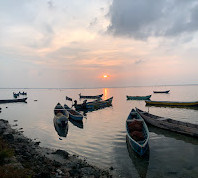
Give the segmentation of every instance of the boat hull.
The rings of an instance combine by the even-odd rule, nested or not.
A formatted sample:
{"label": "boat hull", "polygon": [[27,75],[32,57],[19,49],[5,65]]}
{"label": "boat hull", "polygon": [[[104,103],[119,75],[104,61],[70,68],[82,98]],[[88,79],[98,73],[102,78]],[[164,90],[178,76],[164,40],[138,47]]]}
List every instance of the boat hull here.
{"label": "boat hull", "polygon": [[70,108],[65,104],[64,107],[68,112],[69,114],[69,118],[72,119],[76,121],[82,121],[83,119],[83,115],[76,111]]}
{"label": "boat hull", "polygon": [[145,101],[147,105],[151,105],[166,106],[181,106],[186,107],[184,106],[189,107],[194,106],[198,106],[198,101],[192,102],[184,102],[170,101],[155,101],[147,100]]}
{"label": "boat hull", "polygon": [[149,100],[151,97],[151,95],[145,96],[128,96],[127,94],[126,98],[127,96],[127,100]]}
{"label": "boat hull", "polygon": [[55,121],[57,125],[58,123],[58,125],[63,127],[67,125],[68,123],[69,114],[67,110],[63,108],[63,106],[59,103],[55,106],[54,111],[54,123]]}
{"label": "boat hull", "polygon": [[[142,156],[145,154],[149,146],[148,142],[149,140],[149,132],[146,124],[142,118],[138,113],[133,110],[132,110],[129,115],[126,121],[126,128],[127,136],[129,140],[129,142],[134,151],[139,155]],[[142,126],[142,131],[144,134],[144,139],[141,141],[136,141],[133,137],[130,132],[129,125],[129,123],[133,122],[135,120],[141,121],[143,125]]]}
{"label": "boat hull", "polygon": [[139,114],[144,119],[146,123],[154,126],[159,128],[171,131],[178,133],[187,135],[195,137],[198,137],[198,125],[190,123],[183,122],[181,121],[175,120],[168,118],[166,118],[154,115],[136,108],[136,110]]}
{"label": "boat hull", "polygon": [[166,90],[168,91],[153,91],[153,93],[167,93],[165,94],[169,93],[170,90]]}
{"label": "boat hull", "polygon": [[27,98],[22,98],[18,99],[12,99],[0,100],[0,103],[9,103],[22,102],[26,102]]}
{"label": "boat hull", "polygon": [[93,99],[101,98],[103,95],[104,94],[92,96],[87,96],[79,94],[80,98]]}

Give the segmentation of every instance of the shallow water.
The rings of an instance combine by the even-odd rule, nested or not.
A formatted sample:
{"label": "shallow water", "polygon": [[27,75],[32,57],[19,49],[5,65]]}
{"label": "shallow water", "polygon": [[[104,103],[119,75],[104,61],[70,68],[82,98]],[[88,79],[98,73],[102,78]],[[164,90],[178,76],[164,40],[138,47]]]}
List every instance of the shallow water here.
{"label": "shallow water", "polygon": [[[2,111],[0,114],[0,118],[9,120],[11,125],[19,124],[15,128],[23,128],[24,135],[41,142],[41,146],[58,149],[63,149],[75,154],[77,154],[87,158],[88,162],[93,163],[98,166],[107,169],[112,166],[114,168],[113,172],[122,177],[194,177],[198,177],[198,166],[197,162],[198,158],[198,139],[189,137],[155,128],[149,127],[150,134],[149,149],[148,155],[144,159],[140,159],[131,149],[126,142],[126,135],[125,122],[131,109],[137,107],[150,113],[175,119],[198,124],[198,109],[175,108],[161,107],[146,107],[144,101],[138,101],[126,100],[126,95],[152,95],[151,100],[193,101],[198,100],[198,86],[177,86],[153,87],[110,88],[90,89],[24,89],[28,94],[27,103],[20,103],[0,104]],[[68,132],[66,137],[60,137],[54,127],[53,120],[54,114],[53,110],[58,101],[62,104],[67,103],[70,107],[73,102],[64,100],[68,96],[81,102],[78,95],[80,93],[87,95],[95,95],[103,93],[103,100],[112,96],[114,97],[112,106],[107,108],[87,113],[83,120],[83,124],[79,125],[69,122]],[[0,89],[0,99],[12,98],[12,92],[24,91],[17,89]],[[170,94],[153,94],[153,90],[170,90]],[[19,120],[16,122],[13,120]]]}

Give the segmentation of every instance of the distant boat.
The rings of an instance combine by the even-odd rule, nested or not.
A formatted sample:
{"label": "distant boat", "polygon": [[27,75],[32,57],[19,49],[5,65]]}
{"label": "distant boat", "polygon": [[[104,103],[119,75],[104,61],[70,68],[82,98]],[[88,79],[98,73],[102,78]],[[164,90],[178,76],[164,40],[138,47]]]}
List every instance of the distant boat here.
{"label": "distant boat", "polygon": [[128,96],[127,94],[126,98],[127,96],[127,100],[149,100],[151,97],[151,95],[143,96]]}
{"label": "distant boat", "polygon": [[69,105],[64,104],[64,108],[68,111],[69,115],[69,119],[70,118],[76,121],[82,121],[83,117],[83,115],[69,107],[67,106]]}
{"label": "distant boat", "polygon": [[55,107],[54,110],[54,122],[55,122],[59,125],[64,127],[65,126],[69,123],[68,122],[69,115],[68,111],[64,108],[63,107],[59,102]]}
{"label": "distant boat", "polygon": [[13,97],[16,98],[19,96],[19,93],[17,93],[13,92]]}
{"label": "distant boat", "polygon": [[165,90],[167,91],[153,91],[153,93],[167,93],[165,94],[169,93],[170,90]]}
{"label": "distant boat", "polygon": [[182,134],[189,135],[194,137],[198,137],[198,125],[190,123],[180,121],[176,120],[175,120],[168,118],[157,116],[141,110],[137,108],[136,109],[136,110],[141,117],[145,120],[145,122],[149,124],[159,128],[168,130]]}
{"label": "distant boat", "polygon": [[26,102],[27,98],[26,96],[26,98],[14,99],[10,99],[0,100],[0,103],[9,103],[22,102]]}
{"label": "distant boat", "polygon": [[110,106],[112,105],[112,103],[113,97],[112,97],[110,98],[109,98],[105,100],[95,100],[91,102],[85,102],[81,104],[75,104],[74,106],[76,110],[95,110]]}
{"label": "distant boat", "polygon": [[149,146],[148,147],[149,136],[149,132],[146,124],[141,116],[133,109],[132,109],[126,121],[126,127],[127,135],[129,139],[129,143],[130,143],[133,150],[141,156],[143,156],[147,150]]}
{"label": "distant boat", "polygon": [[173,106],[177,107],[176,106],[180,107],[181,106],[185,107],[198,106],[198,101],[185,102],[177,101],[157,101],[147,100],[145,101],[147,105],[166,106]]}
{"label": "distant boat", "polygon": [[19,94],[23,95],[27,95],[27,92],[23,92],[25,91],[21,92],[19,90]]}
{"label": "distant boat", "polygon": [[85,96],[87,95],[81,95],[81,93],[79,94],[80,98],[94,99],[100,98],[104,95],[103,94],[99,95],[87,96],[89,95]]}

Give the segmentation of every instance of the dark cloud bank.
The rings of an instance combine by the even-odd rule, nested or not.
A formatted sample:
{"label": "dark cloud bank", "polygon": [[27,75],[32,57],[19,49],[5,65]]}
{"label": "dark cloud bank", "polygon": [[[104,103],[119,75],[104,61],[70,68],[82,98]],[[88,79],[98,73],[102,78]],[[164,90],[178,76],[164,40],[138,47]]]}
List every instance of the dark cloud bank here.
{"label": "dark cloud bank", "polygon": [[146,39],[151,36],[164,36],[168,37],[177,36],[182,34],[191,32],[192,33],[198,31],[198,0],[113,0],[112,4],[109,11],[109,15],[111,23],[108,28],[108,32],[113,34],[117,36],[128,36],[132,37],[136,39]]}

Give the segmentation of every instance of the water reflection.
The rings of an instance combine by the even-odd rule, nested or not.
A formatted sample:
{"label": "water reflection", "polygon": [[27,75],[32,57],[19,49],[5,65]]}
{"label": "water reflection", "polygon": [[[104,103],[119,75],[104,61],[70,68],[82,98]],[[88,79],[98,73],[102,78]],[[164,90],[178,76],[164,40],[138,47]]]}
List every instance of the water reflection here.
{"label": "water reflection", "polygon": [[162,135],[166,137],[173,138],[177,140],[181,140],[187,143],[192,143],[190,144],[198,145],[198,139],[190,136],[177,133],[162,129],[149,125],[149,131],[154,133],[158,135]]}
{"label": "water reflection", "polygon": [[141,157],[135,152],[134,151],[131,146],[129,142],[129,139],[127,135],[126,136],[126,140],[128,152],[131,159],[134,165],[134,166],[138,173],[139,177],[144,178],[146,178],[149,164],[150,151],[149,147],[148,149],[143,157]]}
{"label": "water reflection", "polygon": [[75,126],[79,128],[83,129],[83,121],[76,121],[72,119],[69,119],[70,122]]}
{"label": "water reflection", "polygon": [[53,120],[55,131],[56,129],[57,134],[61,137],[67,137],[68,131],[68,126],[69,128],[68,123],[65,125],[61,125],[57,123],[55,118],[55,116]]}
{"label": "water reflection", "polygon": [[107,88],[103,88],[104,98],[105,101],[109,96],[109,89]]}

